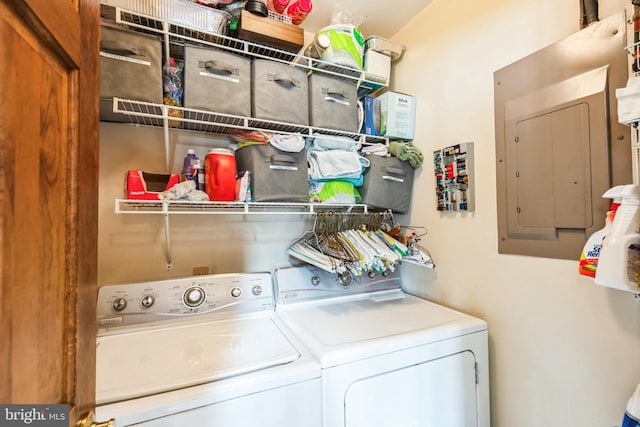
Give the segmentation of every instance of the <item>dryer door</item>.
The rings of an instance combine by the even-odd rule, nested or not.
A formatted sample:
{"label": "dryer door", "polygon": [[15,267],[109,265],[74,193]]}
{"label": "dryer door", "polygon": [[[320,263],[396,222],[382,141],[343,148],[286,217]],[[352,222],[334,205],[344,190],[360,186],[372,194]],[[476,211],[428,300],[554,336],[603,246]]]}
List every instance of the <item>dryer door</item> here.
{"label": "dryer door", "polygon": [[381,427],[390,425],[408,427],[439,426],[478,427],[478,405],[476,379],[476,358],[470,350],[454,354],[357,380],[348,387],[345,396],[345,427]]}

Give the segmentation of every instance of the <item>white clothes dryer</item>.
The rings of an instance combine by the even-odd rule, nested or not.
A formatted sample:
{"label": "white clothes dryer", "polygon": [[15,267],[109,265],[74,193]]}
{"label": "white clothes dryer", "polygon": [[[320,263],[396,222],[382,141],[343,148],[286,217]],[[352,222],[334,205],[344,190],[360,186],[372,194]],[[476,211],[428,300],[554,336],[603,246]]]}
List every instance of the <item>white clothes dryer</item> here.
{"label": "white clothes dryer", "polygon": [[487,326],[484,321],[403,292],[398,271],[385,276],[367,277],[340,276],[312,267],[295,267],[275,270],[277,296],[276,313],[319,361],[322,368],[323,427],[373,427],[392,426],[415,427],[435,426],[458,427],[486,427],[490,426]]}
{"label": "white clothes dryer", "polygon": [[177,426],[248,427],[261,426],[278,427],[321,426],[321,386],[319,365],[302,347],[275,315],[272,276],[266,272],[201,276],[151,282],[105,286],[99,289],[96,382],[97,417],[101,419],[115,418],[118,426],[172,427]]}

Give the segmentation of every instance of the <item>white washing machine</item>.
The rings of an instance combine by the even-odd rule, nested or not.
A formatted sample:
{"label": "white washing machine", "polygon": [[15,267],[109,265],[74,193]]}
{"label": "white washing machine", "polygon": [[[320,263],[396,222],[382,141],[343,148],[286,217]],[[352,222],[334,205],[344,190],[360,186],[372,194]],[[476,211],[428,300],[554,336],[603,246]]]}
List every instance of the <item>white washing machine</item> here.
{"label": "white washing machine", "polygon": [[302,347],[275,315],[272,276],[267,273],[211,275],[142,283],[103,286],[99,291],[98,302],[97,374],[96,381],[97,418],[106,419],[115,418],[119,427],[132,425],[154,427],[184,426],[247,427],[263,426],[280,427],[321,426],[321,385],[319,364]]}
{"label": "white washing machine", "polygon": [[490,426],[487,327],[484,321],[402,292],[399,272],[385,276],[363,277],[340,276],[312,267],[281,268],[275,272],[277,295],[276,313],[320,362],[322,369],[323,426],[328,427],[380,427],[389,425],[407,427],[486,427]]}

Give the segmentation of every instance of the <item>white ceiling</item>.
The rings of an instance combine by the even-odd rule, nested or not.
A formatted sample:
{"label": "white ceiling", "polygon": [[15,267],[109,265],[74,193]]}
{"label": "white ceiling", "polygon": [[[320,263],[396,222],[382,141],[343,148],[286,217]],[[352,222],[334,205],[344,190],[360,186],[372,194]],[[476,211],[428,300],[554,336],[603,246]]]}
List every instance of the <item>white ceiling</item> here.
{"label": "white ceiling", "polygon": [[332,14],[336,5],[341,6],[351,11],[354,16],[360,16],[366,19],[359,26],[365,38],[374,35],[389,39],[394,35],[420,11],[426,7],[432,0],[412,0],[408,1],[378,0],[313,0],[313,10],[301,25],[307,32],[314,33],[326,26],[331,24]]}

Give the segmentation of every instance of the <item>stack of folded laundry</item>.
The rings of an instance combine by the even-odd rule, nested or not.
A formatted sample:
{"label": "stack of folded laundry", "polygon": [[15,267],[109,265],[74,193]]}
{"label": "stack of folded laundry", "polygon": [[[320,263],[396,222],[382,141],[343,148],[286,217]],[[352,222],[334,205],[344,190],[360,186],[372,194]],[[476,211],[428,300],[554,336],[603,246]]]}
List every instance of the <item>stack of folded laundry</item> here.
{"label": "stack of folded laundry", "polygon": [[359,144],[350,138],[334,136],[321,137],[317,136],[308,140],[308,151],[310,198],[312,202],[347,204],[360,203],[360,195],[355,187],[363,185],[363,173],[370,164],[369,160],[359,154]]}

